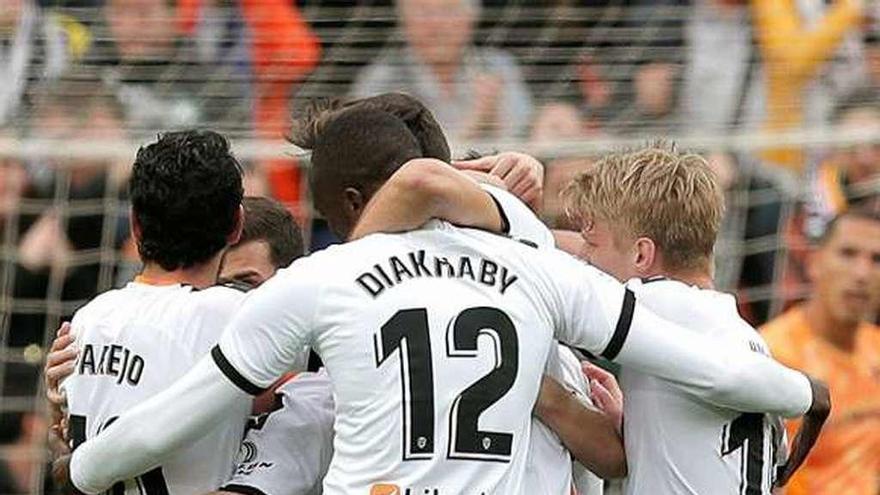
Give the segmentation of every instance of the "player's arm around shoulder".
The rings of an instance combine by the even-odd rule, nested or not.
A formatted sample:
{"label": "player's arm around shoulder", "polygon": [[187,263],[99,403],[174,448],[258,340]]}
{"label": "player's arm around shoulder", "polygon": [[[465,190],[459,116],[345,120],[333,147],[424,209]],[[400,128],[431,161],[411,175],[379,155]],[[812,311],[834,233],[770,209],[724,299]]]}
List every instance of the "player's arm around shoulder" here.
{"label": "player's arm around shoulder", "polygon": [[375,232],[401,232],[416,229],[432,218],[439,218],[457,224],[498,232],[503,230],[502,218],[491,197],[482,191],[473,179],[440,160],[424,158],[412,160],[403,165],[375,195],[368,204],[360,221],[350,237],[354,240]]}
{"label": "player's arm around shoulder", "polygon": [[540,245],[553,245],[552,234],[530,208],[539,209],[543,196],[543,165],[533,157],[520,153],[503,153],[474,160],[454,162],[454,167],[435,159],[413,159],[399,169],[370,201],[359,224],[352,235],[352,240],[377,232],[400,232],[417,228],[434,217],[461,226],[476,228],[526,239]]}

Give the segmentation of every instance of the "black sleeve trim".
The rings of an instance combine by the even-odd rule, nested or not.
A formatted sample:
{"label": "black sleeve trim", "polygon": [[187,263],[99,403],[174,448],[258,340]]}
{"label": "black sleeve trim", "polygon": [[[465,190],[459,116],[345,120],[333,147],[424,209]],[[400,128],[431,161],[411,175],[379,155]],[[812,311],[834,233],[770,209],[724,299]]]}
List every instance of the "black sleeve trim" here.
{"label": "black sleeve trim", "polygon": [[222,353],[219,345],[215,345],[211,352],[211,355],[215,363],[224,375],[235,385],[243,391],[251,395],[255,396],[263,393],[266,389],[253,384],[236,370]]}
{"label": "black sleeve trim", "polygon": [[628,335],[632,322],[635,305],[635,295],[628,287],[625,291],[621,312],[616,325],[614,333],[609,343],[601,354],[601,356],[609,360],[615,359],[619,353]]}
{"label": "black sleeve trim", "polygon": [[220,490],[222,491],[238,493],[246,495],[267,495],[266,493],[259,489],[255,487],[245,485],[235,484],[229,484],[224,486]]}
{"label": "black sleeve trim", "polygon": [[487,192],[495,204],[497,208],[501,221],[501,234],[509,234],[510,230],[510,223],[506,213],[500,202],[494,195],[487,191]]}
{"label": "black sleeve trim", "polygon": [[598,358],[594,354],[585,349],[577,347],[571,347],[583,356],[580,357],[586,358],[591,360],[595,360]]}
{"label": "black sleeve trim", "polygon": [[309,355],[307,367],[307,371],[312,372],[317,372],[322,366],[323,368],[323,363],[319,355],[318,355],[312,350],[310,350]]}

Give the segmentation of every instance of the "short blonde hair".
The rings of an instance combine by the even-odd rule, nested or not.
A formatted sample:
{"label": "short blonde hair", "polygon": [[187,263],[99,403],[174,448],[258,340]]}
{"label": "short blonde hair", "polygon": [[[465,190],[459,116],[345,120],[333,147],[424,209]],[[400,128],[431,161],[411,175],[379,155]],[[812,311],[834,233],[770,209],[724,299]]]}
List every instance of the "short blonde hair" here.
{"label": "short blonde hair", "polygon": [[667,269],[679,270],[708,268],[724,211],[723,193],[715,175],[704,158],[697,154],[678,151],[674,145],[660,142],[640,149],[606,154],[573,179],[561,193],[566,213],[580,228],[587,228],[597,219],[608,222],[616,239],[647,237],[654,241],[662,253]]}

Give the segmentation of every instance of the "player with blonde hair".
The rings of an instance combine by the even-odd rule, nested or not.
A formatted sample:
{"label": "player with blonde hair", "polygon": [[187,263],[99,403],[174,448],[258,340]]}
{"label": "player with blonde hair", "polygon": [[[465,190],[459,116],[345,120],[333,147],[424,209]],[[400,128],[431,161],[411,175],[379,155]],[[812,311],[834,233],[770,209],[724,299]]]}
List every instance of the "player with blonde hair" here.
{"label": "player with blonde hair", "polygon": [[[712,273],[713,251],[724,211],[722,190],[705,160],[697,154],[679,151],[672,145],[659,143],[636,150],[607,154],[571,181],[562,194],[567,213],[579,227],[583,242],[576,254],[627,284],[642,304],[665,317],[713,340],[719,347],[736,348],[770,355],[761,336],[738,315],[735,297],[714,290]],[[676,384],[624,367],[619,378],[624,395],[624,435],[629,471],[625,486],[625,494],[650,493],[683,494],[703,493],[724,494],[770,494],[775,484],[783,484],[804,459],[828,412],[822,408],[806,415],[800,441],[795,444],[789,461],[776,477],[777,446],[784,434],[775,418],[761,414],[743,413],[710,403],[680,389]]]}

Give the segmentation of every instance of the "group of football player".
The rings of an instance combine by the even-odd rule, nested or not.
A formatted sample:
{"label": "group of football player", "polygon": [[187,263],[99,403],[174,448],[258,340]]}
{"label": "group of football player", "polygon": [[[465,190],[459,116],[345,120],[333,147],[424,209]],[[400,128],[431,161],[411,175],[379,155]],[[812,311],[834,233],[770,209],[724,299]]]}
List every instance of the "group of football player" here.
{"label": "group of football player", "polygon": [[[290,141],[311,153],[310,187],[313,204],[343,243],[304,257],[300,230],[282,206],[268,199],[243,197],[242,170],[224,136],[205,130],[169,132],[139,150],[130,175],[131,227],[144,268],[133,282],[95,297],[60,328],[46,364],[47,389],[58,432],[72,450],[54,463],[54,476],[70,493],[178,493],[434,495],[602,493],[604,479],[621,478],[627,494],[768,494],[784,484],[805,459],[831,409],[824,384],[773,361],[758,333],[739,316],[734,298],[713,289],[713,249],[723,214],[723,193],[703,158],[660,143],[603,156],[572,180],[561,197],[577,231],[550,231],[534,213],[542,201],[543,166],[533,157],[512,151],[455,162],[441,127],[421,102],[400,93],[355,100],[316,103],[294,122]],[[789,450],[781,418],[804,417]]]}

